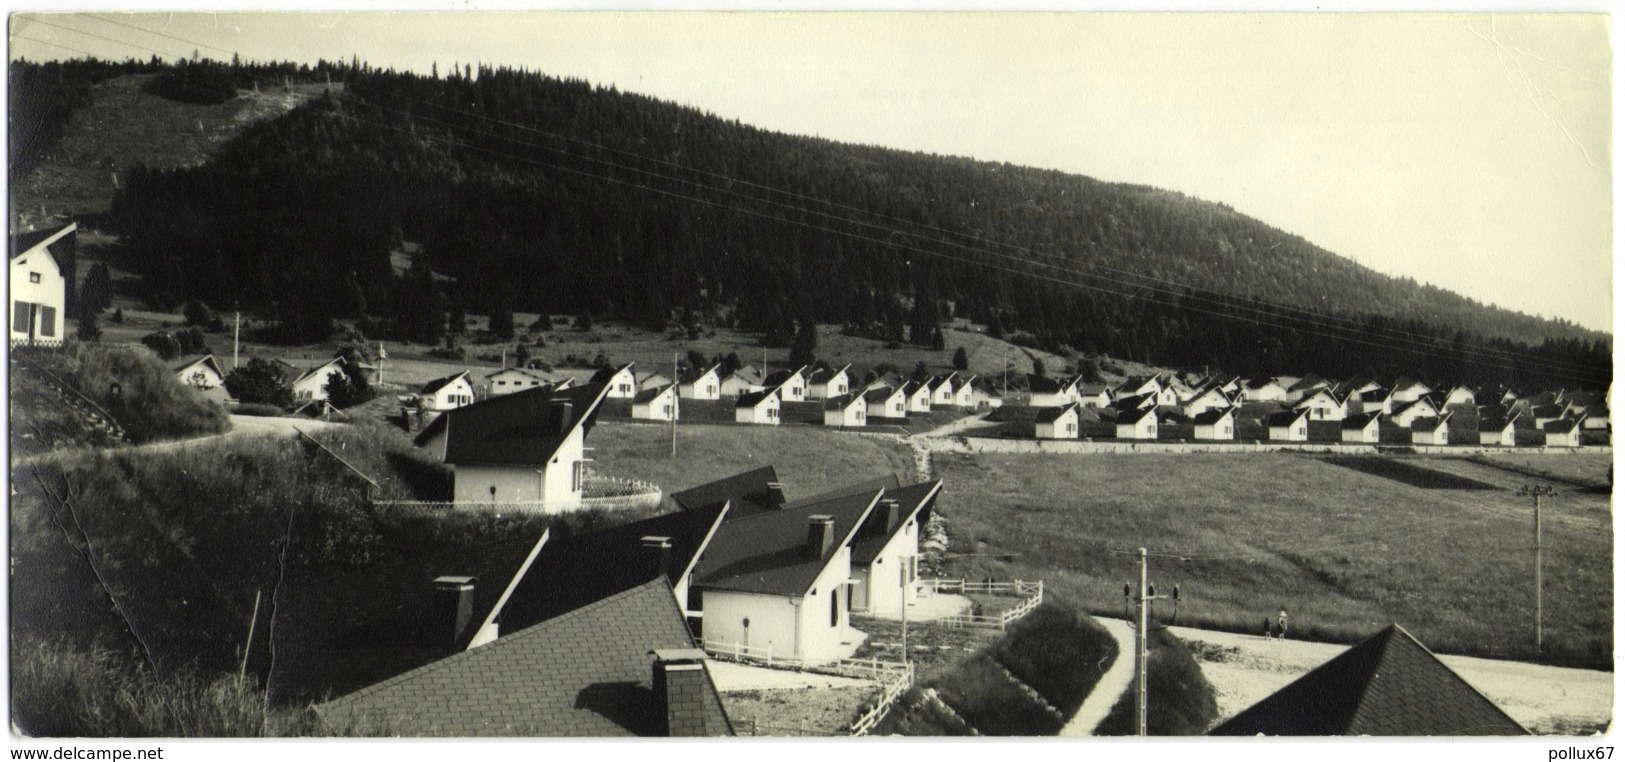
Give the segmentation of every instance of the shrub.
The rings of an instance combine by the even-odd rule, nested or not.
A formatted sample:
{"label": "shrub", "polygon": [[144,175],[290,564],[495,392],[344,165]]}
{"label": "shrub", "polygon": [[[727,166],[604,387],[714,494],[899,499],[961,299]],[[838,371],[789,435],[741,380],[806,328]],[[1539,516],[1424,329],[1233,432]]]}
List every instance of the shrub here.
{"label": "shrub", "polygon": [[1115,641],[1105,629],[1088,616],[1052,602],[1046,602],[1010,627],[1005,637],[988,646],[993,658],[1069,717],[1088,696],[1112,660],[1119,657]]}
{"label": "shrub", "polygon": [[284,408],[290,406],[293,401],[292,391],[288,381],[282,370],[275,362],[262,358],[253,358],[245,365],[232,371],[224,380],[225,387],[235,398],[244,403],[278,406]]}
{"label": "shrub", "polygon": [[[1147,729],[1149,735],[1162,736],[1200,735],[1206,732],[1217,717],[1217,707],[1213,689],[1184,643],[1164,630],[1156,630],[1149,635],[1149,659],[1147,665],[1147,685],[1150,698],[1147,709]],[[1126,691],[1097,728],[1097,735],[1132,735],[1136,733],[1136,694],[1132,690]]]}
{"label": "shrub", "polygon": [[330,374],[324,388],[330,404],[341,409],[347,408],[370,401],[375,395],[364,369],[354,363],[347,362],[343,364],[343,372]]}
{"label": "shrub", "polygon": [[216,319],[213,311],[200,300],[193,298],[184,305],[182,313],[187,325],[194,326],[207,326]]}
{"label": "shrub", "polygon": [[[39,363],[60,381],[103,406],[123,428],[132,441],[141,442],[222,432],[230,426],[224,410],[181,383],[164,363],[150,354],[127,347],[73,343],[65,351],[39,356]],[[115,383],[121,391],[116,398],[110,393]]]}
{"label": "shrub", "polygon": [[149,334],[141,339],[141,343],[153,350],[163,360],[167,361],[176,358],[181,352],[181,345],[171,333],[161,331]]}
{"label": "shrub", "polygon": [[214,105],[223,103],[236,97],[237,89],[230,72],[223,65],[208,61],[182,61],[177,65],[166,69],[151,80],[144,88],[147,92],[172,100],[201,105]]}
{"label": "shrub", "polygon": [[111,320],[114,324],[123,324],[125,319],[122,308],[115,309],[115,310]]}
{"label": "shrub", "polygon": [[283,411],[283,409],[274,405],[259,403],[248,403],[235,406],[230,412],[237,415],[265,417],[274,417],[280,415]]}
{"label": "shrub", "polygon": [[87,310],[80,319],[77,329],[76,336],[80,341],[91,342],[98,342],[102,334],[96,312]]}

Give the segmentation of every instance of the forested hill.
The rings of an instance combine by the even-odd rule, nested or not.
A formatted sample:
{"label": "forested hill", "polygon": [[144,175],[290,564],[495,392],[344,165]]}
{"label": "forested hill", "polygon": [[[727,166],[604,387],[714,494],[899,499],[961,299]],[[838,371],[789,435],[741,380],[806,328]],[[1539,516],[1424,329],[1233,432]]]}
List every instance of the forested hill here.
{"label": "forested hill", "polygon": [[[1225,207],[1142,186],[1106,183],[1066,173],[778,134],[634,94],[512,70],[484,68],[436,78],[342,67],[343,91],[245,131],[204,168],[134,174],[115,203],[114,219],[161,301],[196,295],[215,303],[276,309],[299,321],[365,313],[394,317],[405,335],[424,332],[408,324],[451,301],[466,309],[580,312],[660,323],[689,312],[782,334],[804,320],[846,324],[854,332],[930,341],[932,330],[916,328],[951,311],[1046,346],[1191,367],[1205,365],[1237,372],[1405,373],[1440,380],[1605,385],[1611,363],[1607,336],[1480,304],[1443,290],[1384,276]],[[402,240],[423,242],[427,267],[457,277],[451,293],[436,295],[426,271],[396,283],[387,253]]]}

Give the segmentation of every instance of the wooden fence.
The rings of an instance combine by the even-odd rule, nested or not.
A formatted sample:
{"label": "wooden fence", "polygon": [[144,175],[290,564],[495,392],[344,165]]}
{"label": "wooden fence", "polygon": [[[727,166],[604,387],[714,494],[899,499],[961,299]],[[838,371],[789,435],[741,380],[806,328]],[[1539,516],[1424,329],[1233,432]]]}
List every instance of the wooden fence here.
{"label": "wooden fence", "polygon": [[938,593],[1006,595],[1022,597],[1022,601],[1013,607],[994,614],[961,613],[935,620],[931,624],[955,628],[973,627],[1004,630],[1043,603],[1043,581],[1034,582],[1018,580],[1008,582],[984,581],[969,581],[962,579],[923,579],[919,581],[922,590]]}
{"label": "wooden fence", "polygon": [[[881,693],[859,718],[848,727],[848,734],[855,736],[865,735],[884,719],[899,697],[913,684],[915,673],[912,663],[885,661],[873,658],[861,659],[847,658],[812,664],[794,656],[774,655],[771,648],[708,640],[703,643],[705,650],[715,658],[762,666],[836,675],[876,681],[881,685]],[[758,735],[761,728],[773,731],[768,735],[827,735],[819,732],[808,732],[804,725],[801,729],[759,725],[752,719],[750,735]]]}

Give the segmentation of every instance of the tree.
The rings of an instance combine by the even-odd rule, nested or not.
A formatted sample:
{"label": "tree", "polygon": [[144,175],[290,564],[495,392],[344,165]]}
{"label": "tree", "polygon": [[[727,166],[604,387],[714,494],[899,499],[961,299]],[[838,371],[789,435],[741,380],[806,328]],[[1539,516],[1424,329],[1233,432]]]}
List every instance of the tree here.
{"label": "tree", "polygon": [[952,359],[952,366],[957,370],[963,371],[968,369],[968,356],[964,347],[960,347],[955,350]]}
{"label": "tree", "polygon": [[77,330],[77,338],[82,341],[89,342],[97,342],[101,336],[101,331],[96,311],[87,310],[80,319]]}
{"label": "tree", "polygon": [[112,289],[110,273],[105,263],[97,263],[89,271],[78,293],[81,314],[99,312],[111,305]]}
{"label": "tree", "polygon": [[183,315],[188,326],[207,326],[214,318],[214,312],[199,299],[191,299],[186,302],[183,308]]}
{"label": "tree", "polygon": [[181,353],[181,346],[174,336],[167,332],[155,332],[142,338],[141,343],[152,349],[162,359],[167,361],[173,359]]}
{"label": "tree", "polygon": [[590,312],[584,311],[576,318],[575,327],[579,330],[584,332],[593,330],[592,316]]}
{"label": "tree", "polygon": [[111,320],[115,324],[124,324],[124,314],[121,307],[115,310]]}
{"label": "tree", "polygon": [[912,377],[913,381],[925,381],[930,375],[926,364],[923,360],[918,362],[913,372]]}
{"label": "tree", "polygon": [[342,365],[344,372],[330,374],[324,388],[328,396],[328,402],[335,407],[342,409],[363,403],[373,398],[374,394],[365,372],[358,364],[347,362]]}
{"label": "tree", "polygon": [[1046,374],[1046,368],[1044,362],[1036,356],[1032,358],[1033,368],[1033,375],[1040,377],[1044,377]]}
{"label": "tree", "polygon": [[804,320],[791,346],[789,361],[792,366],[799,367],[813,364],[816,359],[817,337],[816,324],[809,320]]}
{"label": "tree", "polygon": [[448,332],[455,335],[462,335],[466,330],[466,313],[460,301],[453,303],[450,310],[448,320]]}
{"label": "tree", "polygon": [[710,364],[704,354],[695,350],[689,349],[686,355],[686,361],[690,369],[697,371],[707,368]]}
{"label": "tree", "polygon": [[286,377],[276,363],[262,358],[252,358],[245,365],[234,370],[224,378],[224,385],[230,394],[242,403],[275,405],[281,407],[291,406],[293,399],[292,390]]}
{"label": "tree", "polygon": [[491,315],[489,323],[490,332],[503,341],[513,340],[515,333],[515,325],[513,311],[505,305],[497,308]]}

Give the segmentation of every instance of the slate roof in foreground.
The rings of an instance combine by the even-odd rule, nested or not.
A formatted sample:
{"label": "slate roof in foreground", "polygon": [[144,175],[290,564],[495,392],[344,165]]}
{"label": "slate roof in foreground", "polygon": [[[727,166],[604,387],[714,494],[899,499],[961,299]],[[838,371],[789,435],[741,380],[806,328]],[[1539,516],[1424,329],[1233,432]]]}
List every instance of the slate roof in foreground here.
{"label": "slate roof in foreground", "polygon": [[1401,736],[1470,736],[1525,735],[1529,732],[1460,677],[1397,623],[1355,646],[1213,729],[1211,735],[1335,736],[1340,735]]}
{"label": "slate roof in foreground", "polygon": [[[322,705],[315,710],[330,726],[410,736],[504,736],[605,737],[662,735],[666,717],[652,686],[652,651],[656,649],[691,649],[695,646],[669,586],[663,578],[656,579],[468,651],[462,652]],[[701,697],[706,735],[729,735],[732,731],[709,675]]]}

